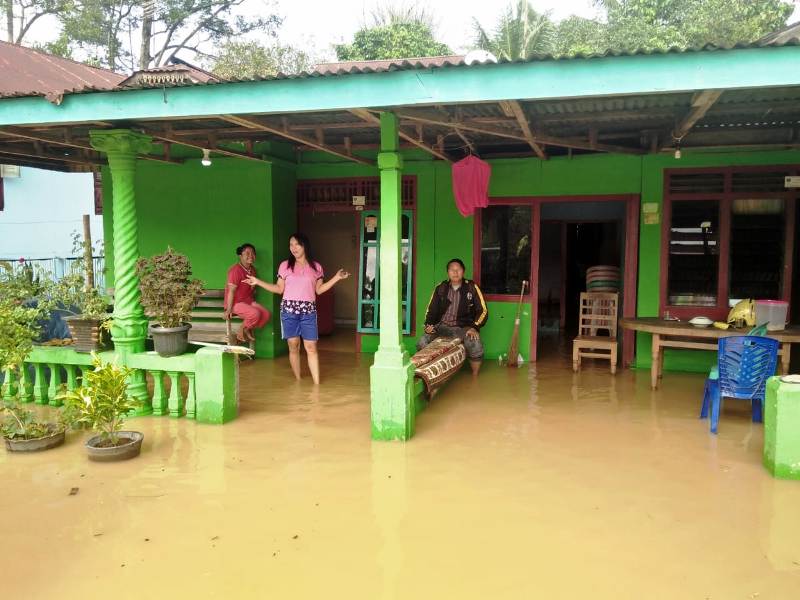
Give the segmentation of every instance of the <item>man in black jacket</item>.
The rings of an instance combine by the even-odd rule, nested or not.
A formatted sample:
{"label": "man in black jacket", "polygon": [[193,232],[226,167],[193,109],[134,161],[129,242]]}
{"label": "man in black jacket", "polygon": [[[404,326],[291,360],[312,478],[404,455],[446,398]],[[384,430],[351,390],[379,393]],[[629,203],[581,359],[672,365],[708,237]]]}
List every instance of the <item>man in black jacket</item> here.
{"label": "man in black jacket", "polygon": [[447,263],[448,280],[441,282],[434,290],[426,310],[425,323],[425,334],[417,342],[417,349],[422,349],[437,337],[458,337],[464,344],[473,375],[478,375],[484,353],[479,333],[480,328],[486,323],[488,312],[481,290],[475,282],[464,279],[465,264],[457,257]]}

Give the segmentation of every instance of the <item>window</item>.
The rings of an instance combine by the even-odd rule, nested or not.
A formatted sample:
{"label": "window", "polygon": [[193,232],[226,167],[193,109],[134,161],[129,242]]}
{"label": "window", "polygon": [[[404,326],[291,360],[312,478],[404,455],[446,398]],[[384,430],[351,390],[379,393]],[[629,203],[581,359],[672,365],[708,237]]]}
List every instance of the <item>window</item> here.
{"label": "window", "polygon": [[716,306],[719,274],[719,202],[715,200],[686,200],[672,202],[669,246],[668,295],[669,304],[673,306]]}
{"label": "window", "polygon": [[661,309],[681,318],[703,314],[720,320],[726,316],[730,305],[743,298],[790,300],[791,285],[784,275],[791,266],[791,245],[789,241],[793,239],[796,192],[783,187],[784,176],[800,172],[797,167],[741,168],[668,171],[664,211],[664,223]]}
{"label": "window", "polygon": [[[379,331],[380,281],[379,261],[380,257],[379,247],[380,237],[378,211],[365,211],[361,213],[360,242],[359,293],[358,331],[364,333],[375,333]],[[402,270],[401,284],[402,302],[402,329],[404,334],[411,334],[411,295],[412,291],[413,211],[405,210],[402,214],[401,258]]]}
{"label": "window", "polygon": [[531,271],[531,244],[532,218],[530,205],[492,205],[482,211],[481,222],[480,273],[482,291],[486,294],[496,294],[509,295],[518,294],[523,280],[529,280]]}

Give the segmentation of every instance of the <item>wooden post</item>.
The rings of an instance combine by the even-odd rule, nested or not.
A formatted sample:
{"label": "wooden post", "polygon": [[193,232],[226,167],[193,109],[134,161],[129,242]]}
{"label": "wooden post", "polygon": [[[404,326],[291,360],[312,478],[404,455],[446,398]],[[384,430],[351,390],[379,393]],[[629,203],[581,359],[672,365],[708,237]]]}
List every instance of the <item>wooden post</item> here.
{"label": "wooden post", "polygon": [[88,215],[83,215],[83,227],[84,249],[85,277],[85,286],[87,290],[93,289],[94,284],[93,257],[90,216]]}

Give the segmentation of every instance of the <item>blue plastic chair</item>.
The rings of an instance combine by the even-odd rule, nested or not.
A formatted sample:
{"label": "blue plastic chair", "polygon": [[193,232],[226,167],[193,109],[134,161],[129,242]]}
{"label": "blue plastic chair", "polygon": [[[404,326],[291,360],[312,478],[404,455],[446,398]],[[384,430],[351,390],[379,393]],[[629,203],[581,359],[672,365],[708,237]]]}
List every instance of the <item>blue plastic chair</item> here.
{"label": "blue plastic chair", "polygon": [[717,378],[713,378],[713,372],[706,381],[700,418],[705,418],[710,415],[710,429],[712,433],[717,433],[720,412],[723,397],[751,400],[753,422],[761,422],[766,382],[768,378],[774,374],[777,364],[779,341],[770,338],[755,336],[734,336],[719,339]]}

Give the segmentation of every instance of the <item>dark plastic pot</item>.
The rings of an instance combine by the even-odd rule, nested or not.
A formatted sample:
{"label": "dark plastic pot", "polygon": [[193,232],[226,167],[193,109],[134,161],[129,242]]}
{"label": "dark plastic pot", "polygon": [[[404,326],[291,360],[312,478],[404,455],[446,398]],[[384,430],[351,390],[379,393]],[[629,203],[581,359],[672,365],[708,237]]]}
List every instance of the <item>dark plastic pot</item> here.
{"label": "dark plastic pot", "polygon": [[41,451],[57,447],[63,444],[65,440],[65,430],[59,430],[47,436],[31,439],[5,439],[6,450],[12,452],[34,452]]}
{"label": "dark plastic pot", "polygon": [[149,325],[149,331],[153,339],[154,347],[155,351],[162,357],[168,357],[177,356],[185,353],[188,347],[188,332],[192,325],[186,324],[178,327],[168,328],[161,327],[157,325]]}
{"label": "dark plastic pot", "polygon": [[117,434],[121,445],[115,446],[103,447],[99,446],[103,439],[103,435],[97,435],[90,438],[85,444],[88,454],[90,460],[101,462],[121,461],[136,457],[140,454],[142,442],[144,437],[142,433],[133,431],[121,431]]}
{"label": "dark plastic pot", "polygon": [[73,348],[79,352],[89,352],[102,350],[104,346],[103,339],[103,333],[101,327],[103,321],[96,319],[86,319],[79,316],[63,317],[66,322],[73,340]]}

